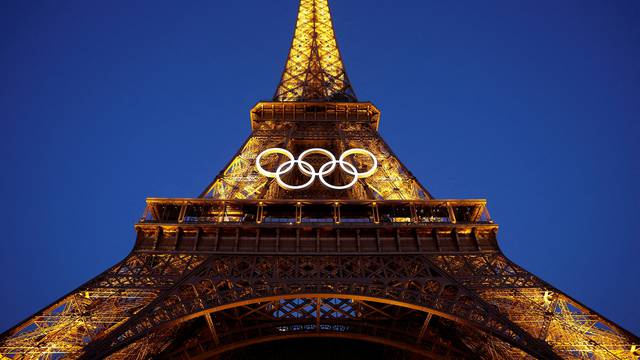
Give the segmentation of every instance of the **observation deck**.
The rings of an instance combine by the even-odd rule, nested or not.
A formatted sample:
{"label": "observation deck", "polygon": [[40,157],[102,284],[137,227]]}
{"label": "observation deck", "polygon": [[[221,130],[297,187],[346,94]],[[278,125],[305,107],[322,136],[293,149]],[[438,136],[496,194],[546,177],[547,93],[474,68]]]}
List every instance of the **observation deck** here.
{"label": "observation deck", "polygon": [[367,123],[374,129],[378,129],[380,118],[380,112],[378,108],[370,102],[308,102],[299,101],[295,102],[260,102],[255,105],[250,112],[252,131],[259,128],[258,124],[262,122],[276,121],[281,122],[348,122]]}
{"label": "observation deck", "polygon": [[411,253],[497,250],[496,238],[497,226],[491,219],[484,200],[478,199],[458,200],[423,200],[419,201],[389,200],[379,201],[363,200],[217,200],[198,198],[165,199],[161,198],[149,198],[143,215],[136,225],[138,235],[134,251],[148,251],[262,253],[306,253],[313,254],[402,252]]}

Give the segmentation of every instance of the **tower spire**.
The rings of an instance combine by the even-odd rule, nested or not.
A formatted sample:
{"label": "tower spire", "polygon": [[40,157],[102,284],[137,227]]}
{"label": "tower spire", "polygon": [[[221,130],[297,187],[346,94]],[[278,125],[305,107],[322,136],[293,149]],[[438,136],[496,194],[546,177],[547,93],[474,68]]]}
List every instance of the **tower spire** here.
{"label": "tower spire", "polygon": [[301,0],[300,3],[294,36],[283,74],[274,96],[274,101],[357,101],[356,97],[345,70],[336,41],[327,0]]}

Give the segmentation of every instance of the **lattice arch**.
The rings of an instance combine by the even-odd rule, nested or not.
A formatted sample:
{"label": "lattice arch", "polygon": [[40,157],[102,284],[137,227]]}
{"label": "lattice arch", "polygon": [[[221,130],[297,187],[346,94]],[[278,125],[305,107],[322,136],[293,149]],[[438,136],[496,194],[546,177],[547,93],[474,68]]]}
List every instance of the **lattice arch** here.
{"label": "lattice arch", "polygon": [[[522,330],[477,296],[440,271],[424,256],[389,256],[372,258],[345,255],[336,257],[320,256],[213,256],[179,283],[98,343],[91,345],[84,358],[91,358],[124,348],[141,339],[148,341],[150,335],[165,331],[167,339],[175,339],[180,329],[175,326],[195,318],[204,317],[212,334],[225,334],[233,339],[232,332],[220,323],[225,311],[231,309],[247,309],[253,314],[261,314],[264,320],[269,320],[268,329],[285,329],[279,320],[301,318],[315,321],[307,325],[314,325],[316,331],[329,320],[328,324],[348,326],[350,320],[367,320],[362,309],[370,309],[389,305],[408,310],[405,315],[421,326],[414,326],[420,334],[423,325],[427,330],[430,319],[436,317],[438,323],[452,322],[457,325],[445,327],[475,330],[459,332],[453,338],[464,338],[464,334],[479,332],[478,338],[469,340],[465,347],[505,342],[515,348],[530,352],[534,357],[557,358],[548,346]],[[163,336],[159,336],[156,348],[164,349]],[[489,342],[485,341],[488,335],[496,339]],[[385,309],[379,309],[375,314],[383,314]],[[222,344],[222,338],[218,336],[217,344]],[[423,339],[414,337],[419,344]]]}
{"label": "lattice arch", "polygon": [[[140,336],[132,343],[108,358],[113,359],[125,358],[149,346],[148,338],[156,339],[156,346],[161,352],[155,355],[159,358],[207,358],[259,343],[297,338],[322,337],[342,338],[377,343],[427,358],[451,358],[468,359],[480,357],[498,359],[533,358],[496,336],[490,335],[465,321],[448,319],[448,315],[440,316],[413,305],[384,299],[338,294],[301,294],[296,296],[271,297],[238,302],[208,309],[196,314],[186,315]],[[168,347],[164,345],[176,337],[183,340]],[[452,339],[451,328],[458,329]],[[242,329],[235,332],[228,329]]]}

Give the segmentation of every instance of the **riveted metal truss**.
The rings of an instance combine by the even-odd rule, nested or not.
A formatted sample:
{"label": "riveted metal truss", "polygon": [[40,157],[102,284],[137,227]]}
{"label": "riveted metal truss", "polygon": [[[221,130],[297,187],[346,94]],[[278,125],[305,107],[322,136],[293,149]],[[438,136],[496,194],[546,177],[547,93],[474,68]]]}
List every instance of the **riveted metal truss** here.
{"label": "riveted metal truss", "polygon": [[[208,358],[264,342],[307,337],[337,337],[377,343],[425,358],[458,358],[477,357],[489,359],[542,358],[635,359],[636,338],[511,262],[489,243],[484,248],[465,246],[466,240],[452,236],[453,243],[447,246],[437,232],[427,230],[441,246],[410,246],[418,237],[407,242],[402,237],[378,240],[396,242],[401,247],[382,248],[384,253],[278,254],[278,247],[263,255],[241,244],[233,255],[209,249],[206,259],[201,252],[175,252],[168,248],[148,247],[138,240],[137,249],[127,259],[4,335],[0,347],[3,355],[23,359],[92,358],[109,356],[114,359],[149,358]],[[322,232],[319,242],[335,241],[330,233]],[[156,244],[163,244],[162,232],[155,232]],[[240,237],[236,241],[254,243],[251,239]],[[460,222],[456,226],[479,226]],[[457,207],[455,213],[466,212]]]}
{"label": "riveted metal truss", "polygon": [[362,148],[367,149],[373,153],[379,160],[378,171],[372,176],[361,181],[369,191],[372,197],[380,199],[391,200],[414,200],[429,199],[431,196],[400,161],[380,136],[364,139],[347,140],[347,148]]}
{"label": "riveted metal truss", "polygon": [[[337,47],[326,0],[301,0],[293,43],[273,102],[260,102],[250,111],[252,133],[229,163],[196,199],[148,199],[145,212],[136,227],[137,236],[133,251],[124,260],[0,336],[0,359],[25,359],[166,359],[224,359],[231,353],[272,341],[318,337],[350,339],[380,344],[399,352],[398,359],[558,359],[639,359],[640,339],[508,260],[499,249],[496,237],[498,226],[491,220],[484,200],[434,200],[395,155],[377,132],[381,114],[373,104],[356,101]],[[256,171],[255,160],[259,153],[270,147],[282,147],[297,155],[310,148],[321,147],[337,155],[351,148],[363,148],[375,154],[379,171],[346,190],[331,190],[317,183],[302,191],[288,191]],[[348,176],[337,171],[326,179],[333,184],[349,183]],[[283,160],[280,156],[265,157],[264,168],[275,169]],[[291,185],[305,182],[304,174],[289,174],[286,179]],[[349,160],[360,170],[372,164],[354,155]],[[310,156],[307,161],[318,169],[326,159]]]}
{"label": "riveted metal truss", "polygon": [[[335,307],[329,305],[332,300],[317,303],[318,299],[337,299],[335,305],[352,318],[360,313],[346,305],[355,300],[358,304],[381,303],[410,309],[423,325],[428,314],[450,321],[473,330],[483,337],[492,336],[534,356],[545,358],[556,358],[547,344],[532,337],[478,297],[439,270],[424,256],[379,256],[375,257],[357,256],[218,256],[214,255],[137,314],[120,327],[86,349],[85,358],[102,357],[132,344],[159,329],[172,328],[194,318],[245,305],[279,302],[294,308],[294,313],[307,318],[312,316],[304,313],[314,310],[317,318],[323,311],[308,307],[309,301],[314,301],[327,311],[337,311]],[[273,310],[272,317],[280,314],[277,310]],[[217,334],[220,330],[211,330]],[[301,307],[295,308],[297,302]]]}
{"label": "riveted metal truss", "polygon": [[274,96],[274,101],[355,101],[356,97],[345,71],[336,40],[327,0],[301,0],[292,44],[282,77]]}
{"label": "riveted metal truss", "polygon": [[[206,198],[221,199],[267,199],[290,198],[320,199],[325,198],[349,199],[406,200],[420,200],[432,198],[428,192],[401,162],[380,136],[376,129],[379,112],[369,110],[370,106],[359,103],[352,103],[340,110],[328,104],[320,107],[309,104],[298,104],[282,105],[276,110],[273,104],[260,103],[252,113],[253,133],[233,159],[201,195]],[[303,192],[286,190],[279,187],[275,181],[258,173],[255,167],[255,159],[260,152],[271,147],[283,147],[297,155],[311,146],[322,147],[338,154],[352,148],[362,148],[372,152],[378,161],[378,170],[371,177],[359,180],[352,189],[341,191],[335,191],[317,184]],[[283,160],[283,156],[274,156],[266,160],[265,167],[275,168]],[[371,165],[361,158],[352,158],[353,164],[361,169]],[[351,180],[334,173],[332,181],[338,184]],[[299,174],[293,181],[304,181],[304,176]],[[265,106],[271,106],[271,111],[265,110]]]}
{"label": "riveted metal truss", "polygon": [[20,324],[4,333],[0,339],[0,354],[15,359],[57,359],[64,356],[72,358],[80,353],[87,344],[116,328],[156,297],[162,289],[168,287],[186,272],[200,263],[205,257],[192,255],[166,254],[155,255],[134,253],[96,278],[65,296]]}
{"label": "riveted metal truss", "polygon": [[514,322],[534,336],[550,344],[558,354],[566,358],[611,359],[637,359],[639,354],[634,346],[638,339],[610,321],[511,262],[499,252],[480,255],[454,255],[433,257],[434,262],[454,276],[469,288],[473,289],[486,301],[496,306]]}
{"label": "riveted metal truss", "polygon": [[[507,360],[514,353],[526,359],[526,353],[515,351],[501,340],[472,330],[462,324],[456,324],[447,319],[395,305],[358,299],[313,296],[309,297],[285,298],[248,304],[216,312],[190,320],[180,327],[176,336],[183,341],[173,343],[156,356],[160,358],[182,359],[205,358],[222,355],[228,352],[258,343],[296,338],[315,337],[345,338],[384,344],[416,355],[420,358],[448,359],[453,358],[464,359],[497,353]],[[495,344],[504,344],[502,349]]]}
{"label": "riveted metal truss", "polygon": [[258,173],[255,168],[255,160],[259,152],[267,148],[279,146],[284,142],[284,138],[278,137],[276,133],[272,136],[259,134],[249,138],[227,166],[215,179],[202,195],[204,197],[218,199],[252,199],[260,197],[265,191],[270,179],[263,176]]}

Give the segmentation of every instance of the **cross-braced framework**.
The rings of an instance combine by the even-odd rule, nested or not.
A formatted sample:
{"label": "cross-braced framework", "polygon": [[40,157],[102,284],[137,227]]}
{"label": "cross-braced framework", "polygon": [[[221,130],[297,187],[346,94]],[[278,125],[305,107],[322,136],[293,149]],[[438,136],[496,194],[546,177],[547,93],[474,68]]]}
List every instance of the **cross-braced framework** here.
{"label": "cross-braced framework", "polygon": [[434,258],[436,262],[487,301],[495,305],[513,321],[524,329],[549,343],[558,353],[567,357],[604,359],[611,358],[637,358],[639,354],[633,344],[629,343],[630,337],[622,331],[617,330],[617,326],[581,304],[511,262],[499,253],[482,255],[450,256],[438,256]]}
{"label": "cross-braced framework", "polygon": [[[425,256],[388,256],[367,258],[362,256],[233,256],[213,256],[160,298],[120,327],[125,332],[115,331],[104,338],[87,354],[92,356],[109,353],[146,338],[150,331],[171,327],[197,316],[205,316],[212,342],[220,346],[215,352],[223,352],[230,336],[230,347],[239,339],[255,338],[253,331],[260,330],[260,335],[276,336],[319,331],[354,333],[377,337],[398,343],[416,353],[433,352],[455,357],[458,352],[466,357],[477,351],[485,351],[486,337],[496,337],[490,344],[508,342],[539,357],[554,357],[553,352],[542,343],[511,323],[503,316],[435,268]],[[442,339],[432,339],[426,335],[427,319],[434,322],[433,331],[438,330],[441,322],[452,321],[461,328],[467,328],[467,336],[475,342],[453,344],[453,340],[460,341],[460,336],[449,336]],[[231,308],[236,315],[241,305],[259,320],[220,325],[217,320],[223,318],[219,313]],[[170,332],[169,342],[173,342],[174,332]]]}
{"label": "cross-braced framework", "polygon": [[[640,339],[508,260],[497,245],[497,226],[490,217],[485,199],[435,200],[411,174],[377,132],[381,114],[372,103],[356,102],[337,48],[326,0],[302,0],[292,47],[274,102],[259,102],[251,111],[252,133],[234,157],[197,198],[177,199],[150,198],[136,229],[137,235],[133,250],[124,260],[0,336],[0,359],[151,359],[232,359],[259,346],[317,339],[342,339],[383,345],[386,357],[400,359],[639,359]],[[256,170],[256,157],[267,148],[281,148],[296,156],[315,147],[337,155],[358,147],[374,154],[378,170],[371,176],[355,180],[344,172],[322,174],[330,184],[354,184],[344,189],[333,189],[316,182],[303,190],[289,190]],[[372,168],[373,159],[351,155],[348,160],[355,171]],[[282,180],[295,186],[304,183],[310,176],[301,171],[286,174]],[[262,166],[272,172],[283,164],[282,155],[264,156]],[[327,160],[316,154],[305,158],[308,167],[320,170]]]}
{"label": "cross-braced framework", "polygon": [[[636,359],[635,337],[504,258],[495,241],[497,226],[490,220],[483,200],[454,200],[345,202],[339,206],[322,200],[299,206],[297,202],[222,201],[205,199],[153,199],[139,224],[135,250],[127,259],[12,330],[2,342],[3,354],[17,358],[84,358],[107,357],[118,359],[157,357],[185,359],[221,356],[260,343],[298,338],[337,337],[377,343],[425,358],[545,358]],[[85,308],[77,307],[77,299],[86,299]]]}
{"label": "cross-braced framework", "polygon": [[356,97],[348,78],[341,58],[334,32],[327,0],[301,0],[295,31],[290,51],[281,80],[274,97],[274,101],[355,101]]}
{"label": "cross-braced framework", "polygon": [[[312,198],[346,199],[415,200],[427,199],[431,197],[427,190],[423,187],[400,161],[376,130],[380,112],[370,103],[266,103],[262,102],[257,104],[251,112],[253,132],[229,164],[200,196],[217,199],[276,199],[290,196]],[[309,144],[339,153],[351,148],[363,148],[374,154],[378,162],[378,170],[370,177],[359,180],[354,187],[346,191],[335,191],[317,185],[304,193],[295,193],[287,192],[280,188],[276,182],[258,173],[255,161],[259,153],[266,149],[275,147],[291,149],[296,155],[309,148]],[[274,156],[266,159],[265,167],[276,168],[283,158]],[[365,159],[355,158],[355,164],[360,168],[366,168],[372,164]],[[332,177],[333,182],[339,184],[348,183],[351,179],[342,178],[337,174]],[[303,181],[300,177],[291,179],[291,181]]]}
{"label": "cross-braced framework", "polygon": [[133,253],[125,259],[93,280],[70,293],[3,334],[0,344],[0,355],[18,359],[53,359],[73,357],[81,352],[86,345],[120,325],[136,312],[145,306],[159,294],[160,290],[169,286],[184,274],[205,259],[201,256],[185,254],[145,254]]}

